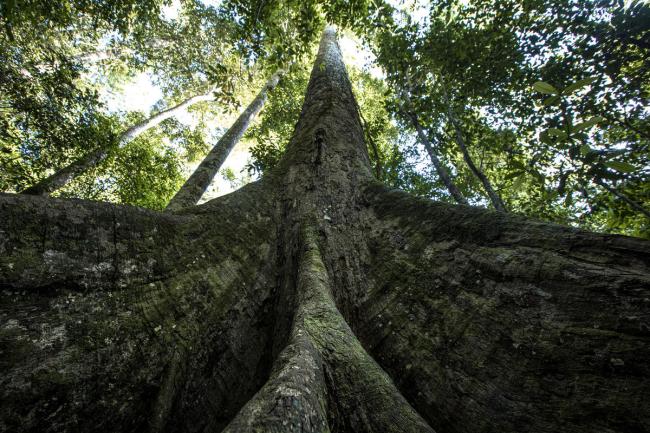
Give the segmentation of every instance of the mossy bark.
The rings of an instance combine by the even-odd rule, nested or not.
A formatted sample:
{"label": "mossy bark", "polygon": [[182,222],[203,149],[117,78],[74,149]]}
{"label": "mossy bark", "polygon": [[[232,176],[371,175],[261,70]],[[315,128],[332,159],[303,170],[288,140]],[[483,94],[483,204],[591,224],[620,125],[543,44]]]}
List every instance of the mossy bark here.
{"label": "mossy bark", "polygon": [[282,162],[261,180],[229,195],[173,213],[159,213],[126,206],[18,195],[0,196],[0,430],[22,432],[103,431],[200,432],[294,431],[299,432],[642,432],[650,430],[649,378],[650,334],[650,247],[646,241],[617,236],[600,235],[465,206],[436,203],[384,188],[373,179],[350,87],[332,29],[325,31],[299,122]]}

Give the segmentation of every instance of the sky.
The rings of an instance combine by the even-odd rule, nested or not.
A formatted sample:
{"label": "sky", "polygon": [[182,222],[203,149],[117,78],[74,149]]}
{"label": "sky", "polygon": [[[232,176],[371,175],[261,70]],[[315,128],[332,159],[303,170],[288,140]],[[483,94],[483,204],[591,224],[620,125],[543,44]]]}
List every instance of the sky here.
{"label": "sky", "polygon": [[[105,92],[102,96],[109,110],[113,112],[128,111],[140,111],[146,114],[151,113],[152,108],[163,96],[161,89],[156,86],[154,77],[144,72],[136,76],[129,82],[124,84],[120,92]],[[246,167],[251,161],[249,149],[255,144],[242,139],[228,157],[217,176],[202,198],[201,203],[231,192],[254,179],[247,172]],[[345,64],[364,70],[379,79],[385,78],[385,74],[375,63],[375,56],[348,30],[339,33],[339,43]],[[427,0],[387,0],[398,11],[395,17],[398,21],[408,14],[413,21],[425,28],[427,24],[430,6]],[[237,113],[222,113],[215,121],[208,123],[214,141],[209,144],[214,145],[220,136],[236,119]],[[172,20],[178,17],[181,6],[180,0],[173,0],[170,4],[162,8],[161,15],[167,20]],[[191,113],[185,112],[177,116],[177,120],[189,126],[195,125],[197,120]],[[429,165],[422,157],[409,161],[417,171],[427,172]],[[183,175],[188,178],[200,161],[188,166],[183,167]],[[228,181],[221,173],[228,169],[238,178],[236,182]],[[200,0],[207,6],[218,7],[222,0]],[[405,140],[414,140],[414,137],[404,137]],[[241,101],[245,105],[250,101]]]}
{"label": "sky", "polygon": [[[106,104],[108,110],[112,112],[129,111],[140,111],[146,114],[151,113],[152,108],[163,96],[161,89],[155,85],[154,77],[148,73],[142,72],[123,85],[119,91],[110,91],[105,88],[101,94],[101,98]],[[231,170],[236,176],[241,178],[239,182],[232,183],[219,174],[215,179],[202,198],[201,202],[229,193],[240,187],[242,182],[251,180],[246,171],[245,167],[250,161],[249,148],[254,144],[243,139],[232,151],[220,170]],[[384,78],[383,71],[374,64],[374,55],[360,43],[358,39],[348,32],[343,32],[339,38],[339,43],[345,63],[366,70],[372,75],[378,78]],[[236,117],[236,113],[223,113],[215,121],[208,125],[218,137],[217,131],[222,131],[229,127]],[[175,0],[170,4],[163,7],[161,14],[167,20],[171,20],[177,17],[180,9],[180,0]],[[193,125],[196,121],[192,114],[186,111],[176,117],[179,121],[189,126]],[[199,162],[183,168],[185,177],[189,177]],[[203,0],[203,4],[215,6],[219,4],[221,0]],[[244,105],[250,101],[243,101]],[[393,0],[399,3],[401,0]]]}

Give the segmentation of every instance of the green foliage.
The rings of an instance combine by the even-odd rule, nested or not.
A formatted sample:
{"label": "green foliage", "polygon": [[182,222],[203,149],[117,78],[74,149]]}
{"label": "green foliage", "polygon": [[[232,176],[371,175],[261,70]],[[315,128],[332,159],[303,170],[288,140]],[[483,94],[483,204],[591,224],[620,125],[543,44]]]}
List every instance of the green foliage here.
{"label": "green foliage", "polygon": [[[372,168],[381,182],[438,200],[451,200],[418,141],[407,112],[415,114],[460,191],[473,205],[489,205],[488,195],[459,148],[458,137],[464,139],[469,157],[512,211],[552,221],[605,231],[649,237],[648,218],[638,207],[649,209],[650,85],[650,7],[640,1],[624,7],[620,0],[435,0],[427,4],[428,17],[416,22],[415,2],[354,1],[224,0],[217,8],[206,6],[199,0],[182,0],[177,15],[167,18],[159,12],[170,1],[61,1],[54,7],[44,0],[9,0],[0,4],[0,190],[17,192],[98,147],[112,148],[109,158],[60,192],[64,195],[135,204],[160,209],[180,185],[183,165],[200,160],[212,144],[210,128],[229,126],[229,120],[261,85],[262,80],[279,67],[290,69],[270,96],[259,118],[245,136],[253,142],[249,173],[271,170],[282,156],[299,116],[318,36],[327,21],[350,30],[374,53],[385,77],[380,79],[347,65],[363,121]],[[109,112],[101,96],[119,90],[142,72],[149,74],[164,96],[148,113]],[[127,128],[157,112],[210,89],[215,100],[191,107],[192,127],[171,118],[124,147],[117,146],[118,137]],[[236,187],[248,179],[225,171],[226,179]]]}
{"label": "green foliage", "polygon": [[172,142],[163,131],[150,130],[121,148],[115,148],[106,160],[89,172],[78,178],[60,191],[60,195],[66,197],[77,197],[121,203],[125,203],[160,210],[164,209],[166,205],[183,183],[182,169],[177,149],[192,146],[185,142],[186,137],[193,137],[192,133],[178,133]]}
{"label": "green foliage", "polygon": [[0,189],[5,190],[20,190],[30,185],[46,170],[66,162],[75,155],[75,149],[91,150],[95,143],[109,142],[114,139],[108,120],[100,112],[101,107],[94,89],[79,83],[82,71],[78,64],[67,57],[66,49],[58,46],[56,38],[48,34],[35,34],[31,32],[15,31],[13,41],[0,33]]}
{"label": "green foliage", "polygon": [[222,170],[221,169],[220,174],[223,179],[227,181],[231,189],[237,189],[251,182],[252,177],[250,172],[244,170],[238,175],[230,168],[226,168]]}
{"label": "green foliage", "polygon": [[272,65],[273,69],[297,62],[304,62],[311,52],[326,22],[354,30],[360,35],[379,25],[391,21],[392,8],[381,0],[364,0],[351,2],[346,0],[309,1],[285,0],[271,2],[264,0],[224,0],[220,7],[222,13],[231,20],[239,24],[235,32],[238,41],[236,45],[245,58],[261,58]]}
{"label": "green foliage", "polygon": [[[11,16],[11,35],[0,34],[0,99],[2,106],[0,113],[0,188],[5,191],[20,191],[98,148],[114,148],[121,133],[146,117],[141,113],[108,113],[97,92],[102,87],[117,90],[142,70],[154,75],[167,97],[153,108],[154,113],[213,86],[216,101],[223,107],[233,106],[238,102],[233,91],[238,75],[231,72],[237,66],[237,57],[227,54],[229,41],[224,36],[211,45],[205,43],[209,33],[215,36],[228,34],[227,23],[217,17],[216,11],[202,6],[199,2],[184,2],[178,18],[169,22],[158,16],[158,2],[151,3],[147,13],[139,15],[136,9],[145,4],[116,4],[110,7],[100,3],[89,5],[77,2],[75,7],[63,5],[62,12],[71,16],[50,16],[47,25],[38,23],[39,3],[30,3],[35,9],[24,8],[24,14]],[[112,156],[78,182],[71,185],[61,193],[84,198],[102,199],[160,208],[177,188],[181,162],[195,160],[207,153],[206,124],[215,115],[210,106],[204,103],[191,108],[200,121],[196,128],[188,128],[172,120],[163,121],[159,138],[174,145],[162,150],[157,143],[144,138],[122,149],[114,149]],[[143,139],[152,147],[149,151],[142,143]],[[115,28],[123,33],[105,33]],[[60,30],[62,25],[69,26],[68,32]],[[128,10],[123,18],[116,16]]]}
{"label": "green foliage", "polygon": [[[584,112],[593,112],[595,107],[590,99],[599,97],[589,92],[589,87],[598,83],[598,77],[586,77],[564,87],[557,95],[556,107],[544,103],[547,112],[552,111],[548,121],[559,125],[540,132],[540,145],[554,150],[557,157],[562,154],[562,188],[558,192],[558,197],[563,197],[570,191],[566,187],[568,181],[584,191],[591,184],[601,186],[607,190],[607,194],[597,193],[590,197],[590,215],[607,213],[608,217],[596,216],[594,220],[601,222],[611,220],[612,226],[621,227],[620,219],[628,219],[619,211],[614,218],[608,209],[611,207],[610,188],[618,191],[619,199],[630,196],[620,190],[622,185],[629,193],[641,200],[637,202],[641,207],[649,200],[643,195],[631,190],[632,185],[639,188],[645,188],[648,173],[638,167],[647,167],[650,162],[647,151],[647,137],[637,136],[635,140],[630,140],[628,131],[602,115],[596,115],[588,118]],[[643,227],[628,227],[634,233],[645,233]],[[644,227],[648,223],[636,218],[635,224],[641,223]],[[576,121],[575,116],[582,117],[583,121]],[[602,92],[608,92],[613,90],[605,87]],[[608,207],[601,206],[603,202],[608,203]],[[534,90],[542,91],[534,86]]]}
{"label": "green foliage", "polygon": [[[549,220],[603,230],[638,234],[647,232],[648,218],[613,193],[604,190],[603,184],[623,195],[635,188],[645,189],[648,182],[648,127],[647,98],[648,45],[644,43],[650,33],[646,22],[650,8],[639,3],[625,9],[615,2],[579,2],[570,0],[484,1],[433,1],[428,25],[416,24],[407,16],[371,36],[379,63],[385,68],[388,80],[396,94],[390,109],[407,132],[411,126],[405,110],[414,112],[427,131],[442,159],[452,170],[454,180],[464,196],[474,203],[485,204],[488,200],[454,144],[456,129],[446,113],[453,112],[472,158],[503,198],[510,210]],[[649,208],[647,195],[631,193],[639,205]],[[606,211],[617,201],[618,217]],[[641,226],[622,228],[620,221]]]}
{"label": "green foliage", "polygon": [[289,73],[282,77],[276,88],[268,95],[268,99],[257,123],[249,128],[245,137],[255,143],[250,150],[252,160],[248,167],[249,172],[259,174],[274,167],[279,160],[290,139],[299,117],[309,77],[309,70],[306,63],[294,65]]}
{"label": "green foliage", "polygon": [[414,165],[404,153],[404,144],[400,142],[400,135],[397,126],[393,121],[387,108],[390,91],[383,81],[373,77],[367,72],[362,71],[354,67],[349,67],[349,73],[352,86],[359,108],[360,115],[366,135],[365,139],[374,173],[378,179],[390,186],[408,191],[420,195],[429,195],[434,187],[428,184],[424,176],[415,170]]}
{"label": "green foliage", "polygon": [[55,4],[48,0],[7,0],[0,3],[0,22],[8,35],[12,38],[16,28],[31,28],[36,29],[44,27],[61,29],[72,26],[77,25],[81,15],[92,17],[92,26],[103,26],[108,29],[127,33],[133,24],[142,24],[148,22],[157,17],[163,1],[157,0],[60,0]]}
{"label": "green foliage", "polygon": [[536,82],[532,85],[534,89],[539,92],[552,95],[557,95],[560,93],[556,88],[549,84],[541,81]]}
{"label": "green foliage", "polygon": [[236,28],[237,42],[237,48],[245,58],[263,58],[276,68],[284,66],[300,59],[309,54],[325,23],[318,3],[290,0],[270,2],[263,0],[246,1],[236,0],[225,0],[221,6],[221,11],[234,21],[238,21],[240,25]]}

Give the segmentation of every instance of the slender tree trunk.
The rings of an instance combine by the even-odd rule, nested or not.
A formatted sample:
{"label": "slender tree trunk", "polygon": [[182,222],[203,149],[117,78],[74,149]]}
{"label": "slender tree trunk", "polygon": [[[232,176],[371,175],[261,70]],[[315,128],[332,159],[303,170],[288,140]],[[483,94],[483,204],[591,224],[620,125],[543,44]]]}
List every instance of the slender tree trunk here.
{"label": "slender tree trunk", "polygon": [[109,431],[192,432],[441,432],[458,433],[495,432],[643,432],[650,426],[650,245],[645,240],[591,233],[470,207],[436,203],[383,187],[373,179],[362,130],[333,29],[325,30],[298,124],[280,164],[260,180],[237,191],[181,213],[162,213],[104,203],[4,194],[0,196],[0,430],[16,432]]}
{"label": "slender tree trunk", "polygon": [[166,210],[171,211],[177,210],[197,204],[206,190],[233,149],[239,141],[253,120],[263,107],[266,101],[268,92],[276,86],[283,71],[278,71],[272,75],[258,94],[240,115],[230,128],[219,140],[168,204]]}
{"label": "slender tree trunk", "polygon": [[119,141],[119,145],[122,146],[131,141],[144,132],[158,125],[165,120],[176,116],[184,110],[197,103],[202,102],[209,102],[214,100],[213,88],[208,93],[193,96],[170,108],[162,111],[147,119],[130,127],[120,135]]}
{"label": "slender tree trunk", "polygon": [[[66,185],[78,176],[102,162],[109,154],[112,146],[103,146],[91,152],[61,169],[34,185],[22,191],[23,194],[40,195],[48,195]],[[210,101],[214,100],[212,88],[208,93],[193,96],[170,108],[162,111],[141,122],[130,127],[119,135],[117,141],[117,145],[122,146],[131,141],[144,132],[156,126],[165,120],[174,117],[187,108],[199,102]]]}
{"label": "slender tree trunk", "polygon": [[92,64],[100,62],[106,60],[115,58],[127,53],[131,54],[131,50],[124,46],[115,46],[113,47],[107,48],[91,52],[80,54],[73,57],[73,61],[74,60],[82,64]]}
{"label": "slender tree trunk", "polygon": [[443,183],[456,202],[460,204],[468,204],[467,200],[466,200],[456,186],[445,166],[442,164],[427,135],[420,124],[416,114],[412,112],[408,112],[407,114],[413,126],[416,130],[420,141],[425,148],[428,154],[436,172]]}
{"label": "slender tree trunk", "polygon": [[645,217],[650,218],[650,211],[646,209],[640,204],[631,199],[624,194],[613,188],[605,182],[600,179],[594,179],[594,182],[615,196],[622,200],[635,210],[643,214]]}
{"label": "slender tree trunk", "polygon": [[443,96],[446,107],[446,113],[450,123],[454,130],[454,134],[455,140],[460,149],[466,163],[474,175],[478,178],[487,194],[495,209],[499,212],[508,212],[499,194],[495,191],[486,175],[475,165],[465,143],[459,123],[456,118],[445,86],[443,83]]}

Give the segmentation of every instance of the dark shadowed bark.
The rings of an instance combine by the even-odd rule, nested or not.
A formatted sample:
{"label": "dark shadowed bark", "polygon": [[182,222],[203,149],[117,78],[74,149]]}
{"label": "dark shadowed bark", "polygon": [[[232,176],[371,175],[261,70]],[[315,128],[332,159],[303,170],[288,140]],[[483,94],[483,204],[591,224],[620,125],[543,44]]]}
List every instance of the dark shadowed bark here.
{"label": "dark shadowed bark", "polygon": [[197,204],[211,183],[232,150],[239,141],[252,121],[263,107],[266,101],[268,92],[276,86],[283,71],[281,70],[271,76],[262,89],[241,114],[229,129],[219,140],[168,204],[166,210],[173,211]]}
{"label": "dark shadowed bark", "polygon": [[383,187],[373,179],[361,127],[333,29],[325,31],[298,124],[281,163],[260,181],[218,199],[173,213],[159,213],[126,206],[5,194],[0,200],[0,322],[0,430],[5,431],[308,432],[645,432],[650,428],[650,301],[649,242],[620,236],[600,235],[465,206],[436,203]]}

